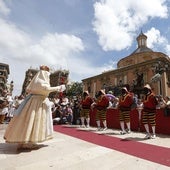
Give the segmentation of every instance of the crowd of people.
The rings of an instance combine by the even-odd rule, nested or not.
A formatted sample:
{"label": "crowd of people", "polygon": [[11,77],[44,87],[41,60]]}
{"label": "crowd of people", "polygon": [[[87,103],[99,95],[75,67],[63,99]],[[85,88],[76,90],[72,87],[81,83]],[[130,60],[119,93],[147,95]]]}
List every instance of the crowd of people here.
{"label": "crowd of people", "polygon": [[15,111],[22,102],[24,100],[24,96],[23,95],[12,97],[11,93],[6,92],[4,96],[0,98],[0,124],[7,123],[13,118]]}
{"label": "crowd of people", "polygon": [[[155,128],[156,124],[155,120],[156,114],[156,109],[165,109],[165,116],[170,115],[170,97],[166,96],[164,97],[155,95],[152,90],[150,85],[146,84],[143,88],[143,97],[141,98],[129,91],[128,87],[122,87],[120,96],[114,96],[112,91],[105,92],[105,90],[101,89],[96,93],[95,97],[91,97],[88,91],[84,91],[82,95],[76,96],[68,97],[65,91],[65,85],[61,85],[56,87],[51,87],[49,83],[49,70],[47,66],[42,66],[27,88],[28,95],[26,96],[20,95],[13,98],[10,93],[6,93],[3,98],[0,98],[0,123],[9,123],[8,127],[3,138],[10,143],[20,143],[19,148],[30,147],[28,148],[37,146],[36,143],[41,142],[52,137],[52,124],[62,124],[79,125],[83,128],[90,128],[90,112],[96,110],[95,118],[97,127],[96,131],[107,130],[107,124],[106,115],[108,109],[116,109],[119,111],[120,135],[128,134],[131,133],[131,124],[130,113],[132,109],[137,109],[139,116],[139,123],[144,125],[146,132],[146,139],[156,138]],[[52,98],[49,98],[49,92],[58,91]],[[23,124],[26,119],[28,124],[28,125]],[[25,127],[21,133],[21,126]],[[33,121],[36,120],[36,123]]]}

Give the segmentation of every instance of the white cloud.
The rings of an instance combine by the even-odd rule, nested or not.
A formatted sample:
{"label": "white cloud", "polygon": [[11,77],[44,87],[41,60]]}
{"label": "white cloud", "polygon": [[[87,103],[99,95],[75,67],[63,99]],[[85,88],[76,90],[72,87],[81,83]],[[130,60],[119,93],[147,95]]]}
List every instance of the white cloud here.
{"label": "white cloud", "polygon": [[0,19],[0,26],[1,24],[0,31],[0,48],[1,56],[9,55],[12,58],[18,58],[18,59],[23,57],[23,53],[24,49],[27,49],[31,41],[30,36],[25,33],[21,30],[20,30],[13,24],[2,19]]}
{"label": "white cloud", "polygon": [[[1,28],[0,26],[0,58],[2,62],[9,64],[11,73],[10,77],[14,82],[16,86],[14,89],[21,89],[24,78],[25,71],[31,66],[38,68],[42,64],[46,64],[51,67],[57,69],[61,68],[64,69],[68,69],[68,60],[73,57],[73,58],[79,55],[84,49],[84,45],[81,39],[73,35],[66,34],[50,33],[45,34],[41,37],[37,38],[33,37],[22,30],[13,23],[4,19],[1,16],[0,21]],[[0,1],[0,11],[7,15],[7,9],[2,1]],[[72,68],[74,73],[79,74],[75,68]],[[80,60],[79,65],[83,65],[85,63]],[[69,63],[76,65],[76,57],[73,63]],[[5,11],[6,8],[6,12]]]}
{"label": "white cloud", "polygon": [[55,65],[57,64],[61,66],[62,67],[66,67],[66,60],[70,57],[71,57],[84,50],[84,47],[82,42],[81,39],[73,35],[61,34],[56,33],[54,34],[48,33],[47,35],[43,36],[39,43],[35,44],[36,45],[31,45],[29,49],[28,50],[28,56],[26,53],[25,56],[31,57],[29,56],[33,56],[37,59],[36,60],[41,61],[50,65]]}
{"label": "white cloud", "polygon": [[93,21],[94,30],[97,34],[99,37],[99,43],[105,51],[112,50],[121,50],[127,48],[131,45],[133,41],[133,37],[134,33],[150,19],[157,17],[163,18],[167,18],[168,12],[166,4],[165,5],[166,0],[142,0],[138,1],[134,0],[123,0],[119,1],[115,0],[99,0],[101,1],[94,3],[95,16],[94,23]]}
{"label": "white cloud", "polygon": [[165,38],[162,36],[161,37],[160,31],[152,27],[152,28],[145,33],[146,34],[148,38],[147,39],[147,44],[149,48],[155,48],[153,47],[157,44],[161,45],[162,43],[166,43],[167,42]]}
{"label": "white cloud", "polygon": [[72,78],[75,78],[72,80],[77,80],[77,81],[79,80],[80,82],[80,76],[83,79],[89,77],[100,74],[105,71],[106,71],[110,70],[114,68],[115,62],[111,61],[107,61],[109,62],[106,64],[101,65],[103,66],[95,66],[95,69],[94,66],[87,60],[85,59],[87,58],[81,59],[77,58],[73,57],[74,58],[71,58],[67,60],[68,64],[69,70],[71,70],[70,74]]}
{"label": "white cloud", "polygon": [[72,56],[74,57],[72,57],[67,60],[68,70],[70,70],[70,78],[71,76],[73,80],[77,80],[77,81],[79,80],[80,82],[80,76],[81,78],[90,76],[98,74],[102,73],[101,72],[101,68],[95,67],[95,70],[94,68],[88,60],[85,59],[87,58],[79,58]]}
{"label": "white cloud", "polygon": [[49,64],[50,65],[54,65],[59,63],[63,66],[64,61],[69,57],[85,49],[82,42],[81,39],[73,35],[62,34],[54,33],[56,34],[51,34],[49,33],[40,38],[37,42],[33,41],[30,35],[27,34],[23,31],[17,28],[14,24],[10,23],[8,23],[4,20],[0,18],[0,26],[1,24],[0,31],[0,48],[1,56],[3,56],[7,55],[12,59],[13,59],[25,62],[30,62],[30,64],[43,63]]}
{"label": "white cloud", "polygon": [[170,58],[170,44],[168,44],[167,46],[166,44],[166,49],[167,53],[169,56]]}
{"label": "white cloud", "polygon": [[4,0],[0,0],[0,13],[6,16],[7,15],[10,13],[10,9],[8,8],[4,2]]}
{"label": "white cloud", "polygon": [[148,37],[147,42],[147,46],[150,48],[155,50],[156,51],[158,50],[156,49],[161,49],[161,51],[165,51],[166,53],[166,54],[170,55],[170,45],[167,38],[161,35],[160,31],[157,29],[152,27],[152,28],[145,33],[147,36]]}

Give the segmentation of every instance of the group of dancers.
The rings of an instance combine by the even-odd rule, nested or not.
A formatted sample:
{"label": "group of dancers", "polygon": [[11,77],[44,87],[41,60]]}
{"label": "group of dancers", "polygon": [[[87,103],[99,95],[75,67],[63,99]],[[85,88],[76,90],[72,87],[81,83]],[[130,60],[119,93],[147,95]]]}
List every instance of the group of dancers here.
{"label": "group of dancers", "polygon": [[[108,96],[105,92],[104,90],[100,90],[97,94],[95,100],[92,100],[87,90],[83,94],[83,98],[81,104],[82,107],[80,116],[81,116],[82,127],[84,127],[85,126],[84,121],[85,119],[87,123],[87,127],[89,127],[89,123],[90,119],[89,118],[90,110],[92,109],[96,109],[96,118],[97,130],[107,130],[107,123],[106,119],[107,109],[108,109],[110,100]],[[155,128],[156,124],[155,120],[156,116],[156,108],[158,104],[158,101],[149,84],[146,84],[143,89],[144,93],[144,97],[142,100],[138,98],[138,102],[136,104],[136,109],[138,110],[139,116],[139,121],[144,125],[146,132],[146,136],[143,138],[149,139],[154,138],[152,139],[156,138]],[[120,134],[123,135],[129,133],[131,133],[130,122],[130,113],[132,109],[132,105],[134,104],[134,94],[128,91],[127,87],[122,87],[121,91],[121,95],[119,96],[116,109],[118,109],[119,113],[119,117],[120,127],[121,129]],[[101,128],[101,121],[103,124],[103,128]],[[151,133],[149,126],[151,126]]]}

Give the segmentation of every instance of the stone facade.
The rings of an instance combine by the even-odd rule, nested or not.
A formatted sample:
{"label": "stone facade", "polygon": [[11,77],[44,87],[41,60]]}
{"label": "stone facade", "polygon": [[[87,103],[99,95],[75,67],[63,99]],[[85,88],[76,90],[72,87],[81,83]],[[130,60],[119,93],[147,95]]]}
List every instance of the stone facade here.
{"label": "stone facade", "polygon": [[25,73],[25,78],[22,86],[22,90],[21,94],[25,96],[26,94],[26,88],[32,79],[38,71],[38,69],[33,69],[32,68],[28,69]]}
{"label": "stone facade", "polygon": [[106,92],[112,90],[117,97],[120,93],[120,88],[123,86],[129,87],[127,88],[140,96],[141,92],[143,88],[144,84],[149,83],[154,90],[155,94],[165,96],[170,94],[170,58],[166,54],[159,52],[155,52],[147,47],[147,37],[142,33],[137,37],[138,47],[133,53],[126,57],[125,57],[118,61],[117,65],[117,69],[106,71],[98,75],[84,79],[82,80],[84,89],[82,90],[88,90],[93,97],[94,97],[97,91],[104,88]]}

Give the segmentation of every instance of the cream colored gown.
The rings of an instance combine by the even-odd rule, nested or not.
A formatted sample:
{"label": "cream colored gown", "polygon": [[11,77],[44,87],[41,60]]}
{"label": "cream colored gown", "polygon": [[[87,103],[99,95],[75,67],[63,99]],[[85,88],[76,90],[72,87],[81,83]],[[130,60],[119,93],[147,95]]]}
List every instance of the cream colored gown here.
{"label": "cream colored gown", "polygon": [[50,87],[49,78],[50,75],[48,71],[40,70],[35,76],[28,86],[26,91],[30,94],[31,94],[29,99],[25,102],[24,106],[18,110],[18,112],[13,118],[10,122],[8,126],[4,135],[4,139],[9,143],[37,143],[42,142],[51,138],[52,138],[53,129],[52,122],[52,116],[48,96],[50,92],[55,91],[64,91],[65,89],[65,85],[63,85],[55,87]]}

